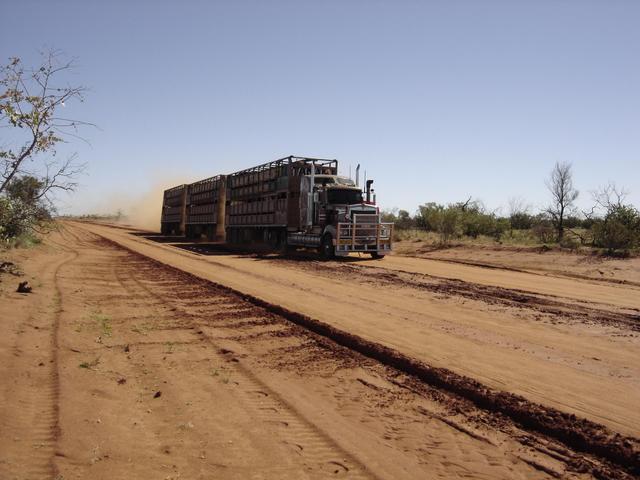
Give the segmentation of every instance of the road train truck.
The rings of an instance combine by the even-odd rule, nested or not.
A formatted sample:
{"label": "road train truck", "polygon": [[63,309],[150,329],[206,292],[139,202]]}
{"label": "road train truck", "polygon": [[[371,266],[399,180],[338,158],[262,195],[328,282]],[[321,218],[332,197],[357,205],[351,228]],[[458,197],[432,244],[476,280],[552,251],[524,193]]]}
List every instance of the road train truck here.
{"label": "road train truck", "polygon": [[393,224],[382,222],[371,180],[366,181],[364,192],[359,183],[359,167],[356,172],[356,181],[338,174],[338,160],[290,156],[227,175],[221,175],[167,189],[164,193],[161,221],[162,235],[182,235],[193,239],[205,237],[210,240],[223,241],[232,245],[251,245],[264,244],[277,249],[290,250],[298,247],[317,248],[323,257],[345,256],[352,252],[368,253],[374,258],[381,258],[392,250]]}

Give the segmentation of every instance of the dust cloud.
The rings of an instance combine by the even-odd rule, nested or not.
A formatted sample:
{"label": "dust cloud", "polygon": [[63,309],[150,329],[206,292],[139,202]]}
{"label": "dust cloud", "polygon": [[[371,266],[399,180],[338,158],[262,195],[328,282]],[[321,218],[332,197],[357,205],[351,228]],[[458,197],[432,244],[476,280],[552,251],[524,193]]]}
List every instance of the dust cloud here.
{"label": "dust cloud", "polygon": [[155,179],[149,188],[135,195],[130,192],[120,192],[110,195],[104,205],[100,210],[116,217],[109,220],[122,224],[159,233],[160,227],[160,220],[164,190],[181,184],[193,182],[201,178],[191,175],[179,175],[164,175],[160,178]]}

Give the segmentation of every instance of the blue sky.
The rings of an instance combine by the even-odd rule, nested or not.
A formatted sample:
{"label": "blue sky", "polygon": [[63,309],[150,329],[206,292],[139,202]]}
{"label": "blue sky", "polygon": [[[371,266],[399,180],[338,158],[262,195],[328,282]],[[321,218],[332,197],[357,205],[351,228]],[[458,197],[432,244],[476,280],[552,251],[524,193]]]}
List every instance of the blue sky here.
{"label": "blue sky", "polygon": [[368,1],[62,1],[0,0],[0,59],[17,56],[34,65],[40,49],[55,48],[78,60],[71,82],[90,87],[85,104],[68,106],[68,114],[99,126],[82,132],[91,145],[73,141],[61,148],[61,154],[77,151],[90,168],[75,196],[61,199],[66,212],[79,213],[105,208],[105,199],[123,192],[142,192],[167,179],[199,178],[229,172],[291,154],[338,158],[344,173],[360,162],[374,180],[381,206],[413,210],[426,201],[451,202],[474,196],[493,208],[505,205],[509,197],[522,196],[536,208],[548,201],[544,181],[556,161],[573,162],[580,206],[590,205],[589,191],[611,180],[632,191],[629,200],[640,206],[640,2],[634,1]]}

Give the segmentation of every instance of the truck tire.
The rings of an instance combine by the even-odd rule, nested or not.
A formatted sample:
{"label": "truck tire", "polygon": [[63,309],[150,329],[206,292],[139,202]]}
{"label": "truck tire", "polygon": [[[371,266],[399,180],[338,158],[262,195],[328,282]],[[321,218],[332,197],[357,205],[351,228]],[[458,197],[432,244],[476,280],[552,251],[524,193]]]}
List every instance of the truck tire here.
{"label": "truck tire", "polygon": [[320,256],[325,260],[332,260],[335,256],[335,248],[333,244],[331,235],[328,234],[322,237],[320,249]]}
{"label": "truck tire", "polygon": [[373,252],[369,255],[371,255],[372,259],[383,259],[385,256],[385,254],[380,254],[376,252]]}

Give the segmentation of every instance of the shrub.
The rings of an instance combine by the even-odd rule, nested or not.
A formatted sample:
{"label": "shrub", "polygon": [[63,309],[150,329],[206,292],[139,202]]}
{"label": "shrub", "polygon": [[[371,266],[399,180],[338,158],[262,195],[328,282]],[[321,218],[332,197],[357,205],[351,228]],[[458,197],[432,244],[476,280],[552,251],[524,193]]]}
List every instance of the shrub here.
{"label": "shrub", "polygon": [[393,210],[386,210],[381,213],[381,217],[383,222],[393,223],[395,230],[404,230],[411,229],[416,227],[416,223],[415,219],[411,217],[409,212],[405,210],[391,209]]}
{"label": "shrub", "polygon": [[533,220],[532,232],[538,239],[542,243],[547,243],[554,242],[556,237],[556,230],[551,220],[544,214],[541,214],[536,216]]}
{"label": "shrub", "polygon": [[630,205],[612,205],[609,209],[604,218],[596,221],[593,225],[594,245],[600,247],[605,248],[610,252],[617,250],[629,251],[640,246],[640,212],[634,207]]}
{"label": "shrub", "polygon": [[580,242],[574,237],[569,235],[564,235],[562,239],[561,239],[559,243],[561,247],[566,248],[572,250],[578,250],[580,246]]}
{"label": "shrub", "polygon": [[462,232],[465,235],[475,239],[482,235],[492,237],[496,240],[500,240],[505,231],[509,228],[509,220],[497,217],[494,213],[487,213],[480,202],[476,201],[456,205],[460,212],[459,220],[460,220]]}
{"label": "shrub", "polygon": [[32,245],[35,239],[34,232],[37,227],[42,225],[51,219],[51,214],[42,198],[44,184],[34,177],[27,176],[13,178],[3,193],[0,197],[0,239],[5,246],[13,245],[17,246],[24,245]]}
{"label": "shrub", "polygon": [[529,214],[525,212],[517,212],[510,215],[509,220],[510,224],[510,228],[516,230],[527,230],[531,228],[533,223],[533,217]]}
{"label": "shrub", "polygon": [[6,243],[9,239],[18,237],[31,231],[37,213],[34,207],[29,205],[18,199],[13,199],[6,197],[0,197],[0,238]]}
{"label": "shrub", "polygon": [[482,235],[493,237],[494,239],[499,240],[505,231],[509,229],[509,221],[506,219],[498,218],[493,214],[489,214],[478,211],[466,211],[461,213],[461,218],[463,234],[475,239]]}
{"label": "shrub", "polygon": [[444,208],[442,205],[437,204],[433,202],[431,202],[423,205],[419,206],[418,211],[415,218],[417,226],[427,231],[436,231],[436,227],[434,223],[436,214],[438,210]]}
{"label": "shrub", "polygon": [[494,239],[497,241],[501,240],[502,236],[510,229],[510,223],[509,219],[505,218],[497,218],[494,228],[493,235]]}
{"label": "shrub", "polygon": [[459,218],[459,209],[453,206],[446,207],[442,205],[434,203],[429,203],[419,207],[419,211],[416,217],[417,224],[428,231],[434,231],[438,233],[442,244],[448,244],[451,238],[460,234],[458,222]]}
{"label": "shrub", "polygon": [[510,227],[508,219],[497,218],[494,213],[486,213],[480,203],[468,201],[464,203],[451,204],[446,207],[440,204],[428,203],[421,206],[414,220],[415,225],[427,231],[433,231],[439,233],[441,244],[447,244],[452,238],[464,235],[475,239],[482,235],[492,237],[496,240],[500,240],[505,231]]}

